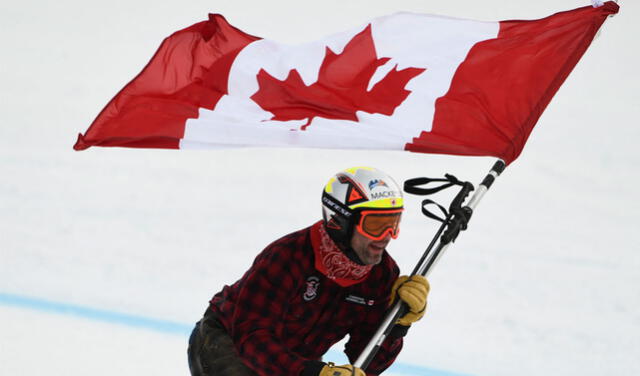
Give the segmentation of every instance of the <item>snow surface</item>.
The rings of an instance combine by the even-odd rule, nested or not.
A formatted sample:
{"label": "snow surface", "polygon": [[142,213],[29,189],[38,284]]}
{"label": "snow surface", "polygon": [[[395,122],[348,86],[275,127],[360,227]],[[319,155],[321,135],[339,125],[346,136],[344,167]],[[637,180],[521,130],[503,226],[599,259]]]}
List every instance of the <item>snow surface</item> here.
{"label": "snow surface", "polygon": [[[72,150],[77,132],[83,132],[111,97],[141,70],[166,35],[206,18],[208,12],[220,12],[234,25],[250,33],[285,42],[304,42],[357,25],[371,18],[401,10],[486,20],[539,18],[561,10],[587,5],[588,1],[391,1],[258,2],[254,1],[64,1],[2,2],[0,14],[0,177],[0,375],[188,375],[185,352],[187,331],[203,312],[211,294],[240,277],[258,251],[278,236],[306,226],[320,217],[320,188],[334,172],[353,165],[372,165],[391,173],[397,180],[450,173],[478,184],[493,163],[493,159],[378,152],[284,149],[249,149],[191,152],[94,148],[80,153]],[[640,375],[640,245],[636,236],[640,209],[636,196],[640,160],[638,118],[638,23],[630,16],[638,12],[637,2],[622,2],[621,14],[610,20],[542,116],[521,157],[509,167],[479,205],[469,230],[451,247],[431,274],[432,290],[428,315],[412,329],[397,365],[387,374],[500,376],[505,375]],[[388,248],[405,272],[410,271],[437,227],[419,215],[419,198],[410,197],[401,237]],[[338,347],[326,359],[335,360]]]}

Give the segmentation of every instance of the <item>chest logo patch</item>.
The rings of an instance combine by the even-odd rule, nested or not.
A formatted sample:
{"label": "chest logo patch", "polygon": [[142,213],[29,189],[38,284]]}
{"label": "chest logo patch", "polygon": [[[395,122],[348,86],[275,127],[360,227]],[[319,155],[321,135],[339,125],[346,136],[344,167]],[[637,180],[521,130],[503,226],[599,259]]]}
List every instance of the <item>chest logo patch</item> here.
{"label": "chest logo patch", "polygon": [[319,287],[319,278],[314,276],[312,276],[306,279],[306,289],[303,295],[303,299],[306,301],[310,301],[316,298],[318,293],[317,292],[317,291]]}
{"label": "chest logo patch", "polygon": [[362,297],[354,295],[348,295],[345,300],[354,303],[362,305],[371,306],[375,304],[375,301],[371,299],[366,299]]}

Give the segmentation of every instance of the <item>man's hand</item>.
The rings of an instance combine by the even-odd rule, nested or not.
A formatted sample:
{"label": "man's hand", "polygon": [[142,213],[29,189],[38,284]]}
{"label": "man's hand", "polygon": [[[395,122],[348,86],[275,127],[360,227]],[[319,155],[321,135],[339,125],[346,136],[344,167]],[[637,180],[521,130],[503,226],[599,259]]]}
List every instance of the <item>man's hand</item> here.
{"label": "man's hand", "polygon": [[410,277],[406,276],[400,276],[396,281],[392,289],[391,304],[393,304],[396,296],[399,296],[401,300],[407,304],[409,308],[409,312],[400,318],[396,323],[405,326],[409,326],[423,317],[426,310],[427,296],[430,290],[430,286],[426,278],[420,275],[414,275]]}
{"label": "man's hand", "polygon": [[366,376],[365,372],[361,369],[353,366],[349,364],[345,365],[337,366],[332,363],[329,363],[323,367],[318,376]]}

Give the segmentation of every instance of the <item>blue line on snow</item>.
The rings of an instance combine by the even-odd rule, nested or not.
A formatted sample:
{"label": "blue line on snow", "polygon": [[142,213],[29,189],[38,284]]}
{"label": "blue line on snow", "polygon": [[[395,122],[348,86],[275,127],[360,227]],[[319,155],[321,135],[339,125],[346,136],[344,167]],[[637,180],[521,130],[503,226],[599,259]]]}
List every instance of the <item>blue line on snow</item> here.
{"label": "blue line on snow", "polygon": [[[175,334],[186,336],[191,332],[194,324],[186,324],[134,315],[127,314],[64,303],[50,301],[42,299],[11,294],[0,293],[0,305],[13,306],[43,312],[74,316],[93,320],[122,325],[130,327],[141,328],[163,333]],[[389,370],[394,373],[418,376],[471,376],[463,374],[429,368],[403,363],[395,362]],[[345,356],[330,349],[330,356]]]}
{"label": "blue line on snow", "polygon": [[189,334],[194,326],[174,322],[121,313],[69,304],[56,302],[35,298],[9,294],[0,293],[0,305],[4,305],[21,307],[43,312],[47,312],[80,317],[93,320],[111,323],[119,324],[131,327],[149,329],[158,332],[185,335]]}

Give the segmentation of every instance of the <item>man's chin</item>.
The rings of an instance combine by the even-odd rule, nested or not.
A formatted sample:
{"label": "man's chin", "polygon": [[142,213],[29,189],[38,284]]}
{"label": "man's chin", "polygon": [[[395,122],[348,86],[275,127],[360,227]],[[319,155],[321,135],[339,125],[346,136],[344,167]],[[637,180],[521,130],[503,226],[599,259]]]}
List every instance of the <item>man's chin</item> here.
{"label": "man's chin", "polygon": [[380,250],[372,250],[370,249],[367,255],[367,264],[377,264],[381,262],[382,257],[384,250],[384,248]]}

